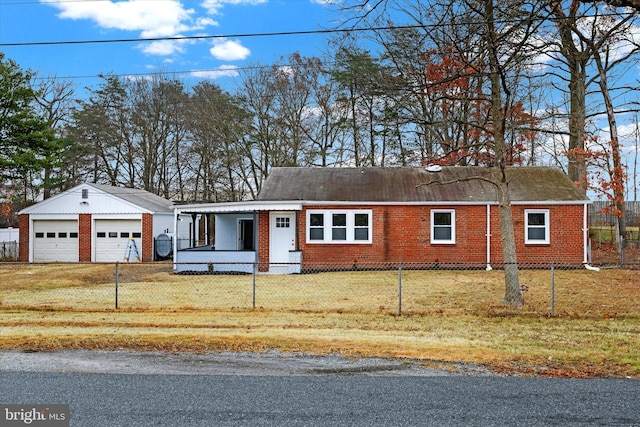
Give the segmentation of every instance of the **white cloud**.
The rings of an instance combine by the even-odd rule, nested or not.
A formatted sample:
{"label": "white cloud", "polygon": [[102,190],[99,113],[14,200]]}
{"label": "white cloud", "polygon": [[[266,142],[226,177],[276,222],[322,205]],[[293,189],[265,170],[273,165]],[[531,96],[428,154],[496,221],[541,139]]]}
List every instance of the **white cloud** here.
{"label": "white cloud", "polygon": [[185,9],[178,0],[168,0],[159,2],[145,1],[129,1],[116,2],[109,1],[91,2],[68,2],[50,3],[55,7],[61,10],[59,17],[65,19],[71,19],[75,20],[84,19],[92,20],[99,26],[103,28],[133,31],[141,31],[141,36],[145,38],[171,36],[189,29],[188,23],[195,12],[193,9]]}
{"label": "white cloud", "polygon": [[240,42],[236,40],[219,39],[214,41],[213,46],[210,50],[211,55],[217,59],[229,61],[246,59],[251,53],[249,49],[243,46]]}
{"label": "white cloud", "polygon": [[184,46],[185,44],[190,43],[190,41],[184,40],[159,40],[139,45],[140,49],[145,53],[151,55],[164,56],[171,55],[177,53],[182,53],[185,51]]}
{"label": "white cloud", "polygon": [[218,26],[219,22],[211,18],[207,17],[201,17],[196,19],[195,29],[200,29],[205,28],[209,26]]}
{"label": "white cloud", "polygon": [[234,77],[239,76],[238,67],[231,65],[222,65],[216,70],[195,71],[191,73],[192,76],[200,78],[211,79],[216,79],[222,77]]}
{"label": "white cloud", "polygon": [[203,8],[207,9],[208,13],[212,15],[219,14],[221,9],[223,8],[225,4],[237,5],[244,4],[254,5],[259,4],[265,3],[269,0],[204,0],[201,4]]}

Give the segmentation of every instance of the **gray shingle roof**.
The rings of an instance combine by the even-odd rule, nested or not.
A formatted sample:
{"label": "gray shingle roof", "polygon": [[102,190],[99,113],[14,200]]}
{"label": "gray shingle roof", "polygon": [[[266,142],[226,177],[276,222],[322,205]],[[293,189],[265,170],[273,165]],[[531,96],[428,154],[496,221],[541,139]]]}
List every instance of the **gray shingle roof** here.
{"label": "gray shingle roof", "polygon": [[[440,172],[429,172],[425,168],[407,167],[361,168],[304,168],[273,168],[259,195],[258,200],[268,201],[285,200],[364,202],[422,202],[426,201],[477,202],[497,202],[495,186],[485,180],[490,177],[492,169],[481,167],[443,167]],[[511,200],[515,202],[561,201],[588,201],[587,197],[574,184],[564,172],[555,167],[514,167],[508,169],[509,184]]]}
{"label": "gray shingle roof", "polygon": [[118,187],[90,183],[86,184],[106,193],[119,198],[147,210],[151,211],[152,213],[173,212],[173,202],[142,189]]}

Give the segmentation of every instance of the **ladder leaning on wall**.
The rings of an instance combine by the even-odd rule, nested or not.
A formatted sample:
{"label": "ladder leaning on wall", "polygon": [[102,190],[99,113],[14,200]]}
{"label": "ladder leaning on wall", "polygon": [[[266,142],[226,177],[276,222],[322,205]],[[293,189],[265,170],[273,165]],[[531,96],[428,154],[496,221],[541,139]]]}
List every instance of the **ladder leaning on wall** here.
{"label": "ladder leaning on wall", "polygon": [[136,258],[137,262],[141,262],[141,258],[134,239],[133,238],[129,238],[127,245],[125,250],[124,261],[129,262],[133,254],[134,256],[135,254],[135,260]]}

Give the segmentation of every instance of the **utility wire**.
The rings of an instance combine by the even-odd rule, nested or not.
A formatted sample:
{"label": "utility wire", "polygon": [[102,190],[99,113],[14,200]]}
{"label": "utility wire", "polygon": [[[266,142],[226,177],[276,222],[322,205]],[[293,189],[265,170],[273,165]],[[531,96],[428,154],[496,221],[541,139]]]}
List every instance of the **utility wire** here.
{"label": "utility wire", "polygon": [[[374,31],[382,31],[412,29],[424,29],[437,28],[441,24],[416,24],[412,25],[396,25],[372,27],[360,28],[341,28],[310,30],[255,33],[245,33],[218,35],[171,36],[148,38],[129,38],[119,39],[85,40],[47,41],[26,42],[4,43],[0,43],[0,47],[52,46],[53,45],[71,45],[92,44],[144,42],[163,41],[172,41],[203,40],[233,38],[266,37],[270,37],[324,34],[352,33]],[[620,17],[628,13],[612,13],[610,14],[599,14],[598,17],[611,16]],[[496,23],[505,24],[510,24],[516,21],[496,21]],[[463,26],[469,24],[461,22],[453,25]],[[587,15],[582,18],[588,18]]]}
{"label": "utility wire", "polygon": [[0,43],[0,47],[48,46],[53,45],[70,45],[87,44],[110,43],[144,42],[155,41],[173,41],[196,40],[201,40],[225,38],[269,37],[299,35],[325,34],[370,31],[380,31],[387,30],[424,28],[424,25],[408,25],[404,26],[394,26],[363,28],[337,29],[294,31],[259,33],[244,33],[220,35],[206,35],[184,36],[161,37],[149,38],[112,39],[98,40],[57,41],[22,42],[12,43]]}

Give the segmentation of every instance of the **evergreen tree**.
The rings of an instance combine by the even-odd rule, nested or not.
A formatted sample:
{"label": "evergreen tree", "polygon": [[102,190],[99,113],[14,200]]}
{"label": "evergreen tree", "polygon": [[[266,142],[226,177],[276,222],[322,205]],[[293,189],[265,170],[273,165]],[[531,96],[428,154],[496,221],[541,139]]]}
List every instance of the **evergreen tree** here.
{"label": "evergreen tree", "polygon": [[32,75],[29,71],[23,71],[12,59],[5,59],[4,54],[0,53],[0,176],[4,187],[11,192],[14,201],[32,200],[37,197],[42,187],[46,184],[42,177],[42,171],[47,168],[55,167],[58,158],[57,154],[63,147],[62,141],[58,140],[44,119],[36,113],[35,106],[36,93],[30,83]]}

